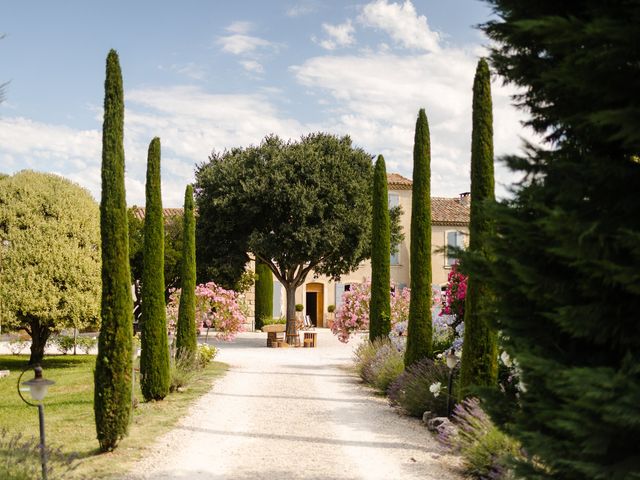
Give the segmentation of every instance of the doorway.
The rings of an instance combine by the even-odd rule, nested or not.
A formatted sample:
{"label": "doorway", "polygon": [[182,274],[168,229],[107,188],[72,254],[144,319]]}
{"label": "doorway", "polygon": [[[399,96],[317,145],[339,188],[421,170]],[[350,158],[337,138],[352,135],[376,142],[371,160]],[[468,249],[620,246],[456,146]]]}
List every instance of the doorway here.
{"label": "doorway", "polygon": [[324,327],[324,317],[323,313],[324,307],[323,297],[324,291],[324,286],[320,283],[311,283],[306,286],[306,294],[305,298],[306,302],[306,309],[305,314],[309,316],[312,324],[317,327]]}

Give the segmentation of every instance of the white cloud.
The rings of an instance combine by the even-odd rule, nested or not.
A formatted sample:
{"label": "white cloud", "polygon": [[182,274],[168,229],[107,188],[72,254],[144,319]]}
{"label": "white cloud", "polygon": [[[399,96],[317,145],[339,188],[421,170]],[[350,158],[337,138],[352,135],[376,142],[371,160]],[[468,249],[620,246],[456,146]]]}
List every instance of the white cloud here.
{"label": "white cloud", "polygon": [[221,37],[217,40],[217,44],[221,46],[224,52],[236,55],[240,55],[252,53],[261,48],[272,46],[272,43],[268,41],[258,37],[242,34],[233,34],[227,36]]}
{"label": "white cloud", "polygon": [[264,73],[264,69],[262,65],[258,62],[254,60],[244,60],[239,62],[247,71],[255,73],[260,74]]}
{"label": "white cloud", "polygon": [[304,1],[300,3],[287,8],[286,12],[285,12],[288,17],[296,18],[297,17],[308,15],[317,11],[318,7],[317,3],[312,1]]}
{"label": "white cloud", "polygon": [[314,39],[321,47],[329,50],[333,50],[339,47],[346,47],[354,44],[355,42],[354,34],[355,30],[350,19],[348,20],[342,24],[334,25],[323,23],[322,28],[329,38],[319,41]]}
{"label": "white cloud", "polygon": [[422,15],[418,16],[416,9],[410,0],[406,0],[403,4],[397,3],[390,3],[386,0],[376,0],[364,6],[358,20],[366,26],[381,29],[391,36],[391,38],[404,47],[431,52],[436,52],[440,49],[438,33],[431,30],[427,22],[427,18]]}
{"label": "white cloud", "polygon": [[[202,80],[206,77],[207,73],[204,67],[193,62],[189,62],[185,64],[171,64],[167,69],[192,79],[197,80]],[[165,69],[165,67],[160,66],[160,69]]]}
{"label": "white cloud", "polygon": [[237,21],[230,24],[226,29],[228,31],[237,34],[247,34],[252,30],[253,26],[252,22],[244,21]]}

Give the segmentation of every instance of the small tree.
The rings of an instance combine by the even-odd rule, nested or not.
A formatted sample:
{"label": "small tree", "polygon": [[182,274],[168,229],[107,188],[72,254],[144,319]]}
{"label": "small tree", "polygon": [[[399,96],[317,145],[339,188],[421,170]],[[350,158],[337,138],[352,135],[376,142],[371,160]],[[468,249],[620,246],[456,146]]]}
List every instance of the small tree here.
{"label": "small tree", "polygon": [[372,270],[369,337],[371,341],[381,337],[387,337],[391,329],[390,315],[390,221],[388,204],[387,181],[385,162],[383,156],[379,154],[374,170],[372,206],[373,210],[371,236],[372,234],[371,266]]}
{"label": "small tree", "polygon": [[160,140],[156,136],[149,145],[146,184],[146,204],[145,209],[143,275],[142,280],[141,351],[140,365],[142,394],[146,400],[161,400],[169,393],[170,381],[170,365],[164,293],[164,222],[161,196],[160,167]]}
{"label": "small tree", "polygon": [[133,306],[131,294],[128,243],[128,230],[124,178],[124,149],[123,144],[124,100],[120,67],[117,53],[112,49],[108,55],[106,65],[102,159],[102,196],[100,208],[100,219],[102,250],[102,283],[101,312],[102,324],[99,337],[95,374],[94,407],[97,435],[101,451],[113,450],[119,441],[127,432],[131,410],[132,376],[132,314]]}
{"label": "small tree", "polygon": [[29,171],[23,171],[0,180],[0,323],[8,329],[24,329],[32,337],[30,364],[41,363],[45,345],[51,334],[67,327],[97,326],[99,317],[100,275],[100,235],[98,206],[87,191],[60,176]]}
{"label": "small tree", "polygon": [[195,221],[193,205],[193,186],[187,185],[185,193],[182,264],[181,281],[181,292],[178,315],[176,338],[176,349],[178,357],[185,355],[195,355],[197,350],[197,338],[195,313],[196,309],[196,300],[195,296],[196,280],[195,249]]}
{"label": "small tree", "polygon": [[268,266],[257,259],[256,264],[255,298],[255,328],[257,329],[262,328],[262,322],[264,318],[272,317],[273,311],[273,274]]}
{"label": "small tree", "polygon": [[[471,201],[469,254],[490,258],[488,241],[494,234],[493,220],[486,212],[486,204],[495,201],[494,186],[492,102],[491,97],[489,66],[482,58],[478,63],[473,88],[473,107],[471,169]],[[474,275],[470,275],[467,282],[467,292],[464,319],[465,329],[460,376],[460,387],[463,393],[475,386],[489,386],[497,384],[497,334],[491,325],[491,292],[486,283]]]}
{"label": "small tree", "polygon": [[408,366],[432,355],[431,288],[432,275],[431,266],[431,209],[430,186],[430,142],[428,122],[424,109],[420,109],[416,125],[413,157],[414,161],[410,247],[411,261],[411,298],[407,338],[407,347],[405,355],[405,365]]}

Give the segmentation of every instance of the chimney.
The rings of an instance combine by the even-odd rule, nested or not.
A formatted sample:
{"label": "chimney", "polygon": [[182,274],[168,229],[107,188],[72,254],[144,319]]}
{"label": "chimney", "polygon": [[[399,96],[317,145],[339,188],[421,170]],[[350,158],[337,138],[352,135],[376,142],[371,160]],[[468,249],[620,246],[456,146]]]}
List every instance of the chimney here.
{"label": "chimney", "polygon": [[459,203],[464,206],[469,206],[471,197],[471,193],[469,192],[464,192],[459,194]]}

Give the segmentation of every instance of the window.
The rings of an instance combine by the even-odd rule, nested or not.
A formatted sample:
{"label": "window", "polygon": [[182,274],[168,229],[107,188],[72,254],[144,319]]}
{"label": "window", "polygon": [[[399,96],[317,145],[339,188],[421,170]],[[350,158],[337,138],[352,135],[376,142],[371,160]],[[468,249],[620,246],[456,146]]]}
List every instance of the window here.
{"label": "window", "polygon": [[388,208],[390,209],[399,206],[399,194],[392,193],[388,193]]}
{"label": "window", "polygon": [[400,257],[399,246],[396,246],[396,252],[391,254],[390,259],[390,265],[395,266],[401,265],[400,264]]}
{"label": "window", "polygon": [[458,231],[445,231],[446,240],[445,267],[450,267],[458,261],[453,251],[450,257],[449,253],[450,249],[456,249],[454,248],[464,249],[465,245],[464,240],[465,233]]}

